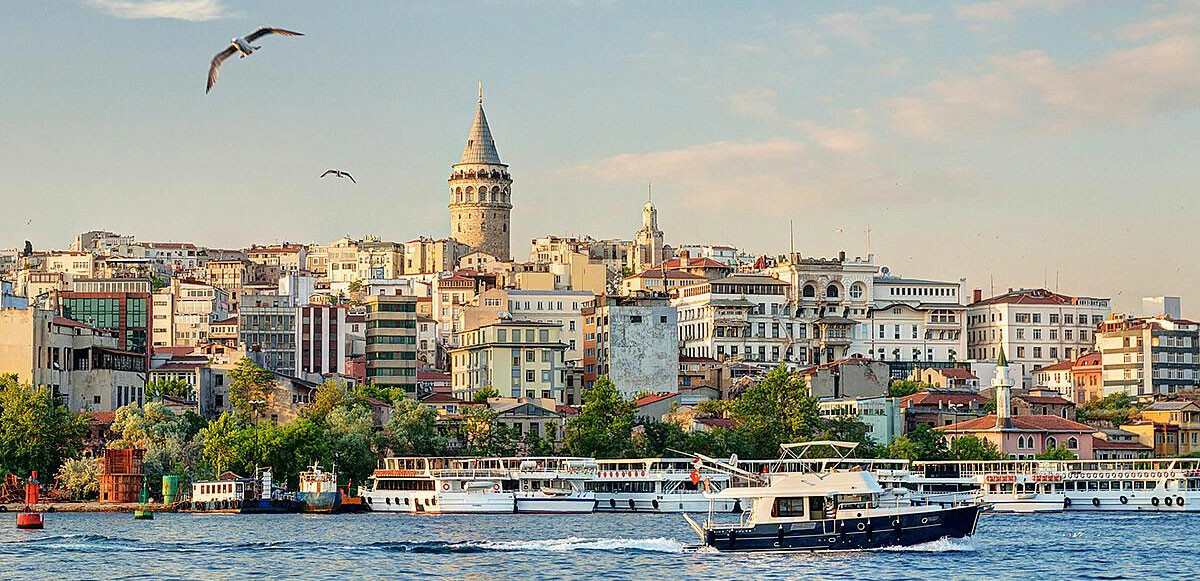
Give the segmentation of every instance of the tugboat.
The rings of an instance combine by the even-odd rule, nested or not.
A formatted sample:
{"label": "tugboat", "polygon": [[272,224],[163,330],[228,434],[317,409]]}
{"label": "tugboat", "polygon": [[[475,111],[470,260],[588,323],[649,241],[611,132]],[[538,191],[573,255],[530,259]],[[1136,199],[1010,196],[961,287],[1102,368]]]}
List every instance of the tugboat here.
{"label": "tugboat", "polygon": [[[859,469],[839,470],[835,461],[826,471],[802,473],[792,472],[755,474],[700,455],[703,461],[728,472],[736,480],[748,482],[749,486],[731,486],[709,496],[711,501],[736,500],[751,507],[736,523],[722,524],[714,521],[713,509],[703,525],[686,515],[682,515],[701,538],[702,545],[722,551],[845,551],[917,545],[945,538],[963,538],[974,533],[982,505],[928,506],[882,502],[880,497],[886,493],[870,473]],[[856,447],[856,443],[827,441],[783,445],[783,459],[802,457],[806,451],[818,446],[833,448],[843,461]]]}
{"label": "tugboat", "polygon": [[341,503],[341,494],[337,486],[336,464],[333,470],[327,472],[322,470],[318,463],[314,463],[309,470],[299,474],[299,489],[295,495],[296,500],[300,503],[302,512],[317,513],[331,513],[337,511]]}

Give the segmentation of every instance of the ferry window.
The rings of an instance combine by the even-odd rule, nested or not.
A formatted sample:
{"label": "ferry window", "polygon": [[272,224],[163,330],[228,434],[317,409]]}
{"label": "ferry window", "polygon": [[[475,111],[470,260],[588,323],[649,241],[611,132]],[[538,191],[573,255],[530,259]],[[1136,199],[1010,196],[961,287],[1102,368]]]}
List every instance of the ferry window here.
{"label": "ferry window", "polygon": [[1144,488],[1144,482],[1142,481],[1135,481],[1134,480],[1133,485],[1134,490],[1143,490]]}
{"label": "ferry window", "polygon": [[1107,481],[1101,481],[1099,484],[1099,489],[1105,491],[1109,490],[1109,482]]}
{"label": "ferry window", "polygon": [[1123,484],[1123,489],[1129,491],[1127,490],[1132,490],[1132,482],[1130,481],[1124,481]]}
{"label": "ferry window", "polygon": [[1075,489],[1075,483],[1072,481],[1069,481],[1065,482],[1065,489],[1069,491],[1074,491]]}
{"label": "ferry window", "polygon": [[800,517],[804,516],[805,497],[787,497],[785,498],[776,498],[774,509],[771,516],[778,517]]}
{"label": "ferry window", "polygon": [[1088,490],[1089,490],[1093,491],[1098,490],[1098,483],[1095,481],[1092,481],[1088,482]]}

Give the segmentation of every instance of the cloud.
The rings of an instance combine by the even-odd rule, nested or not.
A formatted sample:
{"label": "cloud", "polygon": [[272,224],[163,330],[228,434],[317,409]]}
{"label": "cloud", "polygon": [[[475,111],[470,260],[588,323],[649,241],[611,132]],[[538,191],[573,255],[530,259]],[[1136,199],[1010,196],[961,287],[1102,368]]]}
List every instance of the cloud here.
{"label": "cloud", "polygon": [[881,6],[867,13],[851,12],[842,12],[829,15],[821,19],[819,23],[831,36],[847,40],[861,47],[871,46],[875,41],[874,31],[891,26],[913,26],[930,22],[934,19],[933,14],[913,12],[902,12],[894,8]]}
{"label": "cloud", "polygon": [[738,92],[728,96],[716,98],[720,102],[726,105],[729,111],[737,115],[754,118],[767,119],[775,118],[778,113],[775,101],[777,94],[774,90],[763,88],[757,88]]}
{"label": "cloud", "polygon": [[996,0],[992,1],[954,6],[954,12],[957,18],[979,23],[1011,22],[1015,20],[1018,12],[1030,9],[1037,9],[1052,12],[1057,12],[1073,3],[1075,0]]}
{"label": "cloud", "polygon": [[1059,129],[1085,124],[1106,124],[1137,121],[1152,116],[1200,108],[1200,38],[1177,36],[1133,48],[1112,52],[1092,61],[1074,65],[1062,65],[1042,51],[1032,50],[994,57],[989,61],[990,69],[980,74],[939,79],[913,94],[894,99],[890,103],[894,126],[906,134],[925,137],[938,137],[953,133],[1002,125],[1032,126]]}
{"label": "cloud", "polygon": [[1150,38],[1158,38],[1190,33],[1197,31],[1200,20],[1195,13],[1181,12],[1176,14],[1169,15],[1144,22],[1127,25],[1117,31],[1117,37],[1122,40],[1131,41],[1138,41]]}
{"label": "cloud", "polygon": [[660,177],[718,175],[732,166],[742,166],[759,163],[773,164],[797,157],[808,149],[804,144],[788,139],[779,138],[765,141],[719,141],[677,149],[654,152],[621,154],[583,165],[580,169],[601,179],[611,181]]}
{"label": "cloud", "polygon": [[128,19],[171,19],[195,22],[208,21],[235,16],[228,11],[219,0],[88,0],[89,5],[114,17]]}

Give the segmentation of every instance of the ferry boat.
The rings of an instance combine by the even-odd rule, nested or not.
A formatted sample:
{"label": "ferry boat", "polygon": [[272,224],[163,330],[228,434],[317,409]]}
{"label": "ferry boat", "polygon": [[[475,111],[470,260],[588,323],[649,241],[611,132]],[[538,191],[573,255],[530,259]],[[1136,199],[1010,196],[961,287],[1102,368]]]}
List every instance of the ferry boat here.
{"label": "ferry boat", "polygon": [[314,463],[310,469],[299,474],[299,489],[295,495],[296,500],[300,503],[304,512],[321,513],[331,513],[337,511],[341,504],[341,494],[337,486],[337,476],[335,470],[327,471],[322,470],[318,464]]}
{"label": "ferry boat", "polygon": [[216,480],[196,481],[191,485],[191,499],[183,504],[183,510],[199,512],[216,512],[249,514],[260,513],[280,513],[299,512],[301,505],[273,484],[272,472],[268,469],[257,471],[257,477],[244,478],[228,472]]}
{"label": "ferry boat", "polygon": [[[886,493],[870,472],[857,467],[846,470],[835,465],[822,472],[772,472],[764,475],[743,470],[717,461],[715,465],[748,482],[748,486],[731,486],[710,496],[714,499],[736,499],[748,502],[751,508],[734,523],[717,523],[712,510],[703,525],[684,514],[684,518],[698,534],[703,545],[722,551],[843,551],[917,545],[945,538],[962,538],[974,534],[982,506],[977,504],[949,506],[881,502]],[[828,446],[844,457],[857,447],[856,443],[821,441],[798,444],[787,444],[782,447],[785,456],[799,450],[801,454],[815,446]]]}
{"label": "ferry boat", "polygon": [[1013,460],[966,462],[922,462],[914,464],[915,469],[938,472],[942,477],[973,478],[982,491],[984,501],[992,503],[995,511],[1024,512],[1089,511],[1162,512],[1200,512],[1200,459],[1169,458],[1164,459],[1086,460]]}
{"label": "ferry boat", "polygon": [[[587,489],[594,492],[597,502],[596,510],[604,512],[653,512],[664,513],[687,512],[704,512],[709,510],[710,500],[704,496],[706,486],[713,493],[728,486],[729,474],[701,467],[691,458],[642,458],[628,459],[596,460],[597,472],[595,479],[586,484]],[[715,500],[714,509],[720,512],[740,511],[738,500]]]}
{"label": "ferry boat", "polygon": [[479,467],[479,459],[462,458],[390,457],[382,460],[383,466],[373,472],[366,486],[360,487],[359,496],[363,497],[371,511],[436,514],[481,513],[513,513],[516,509],[515,495],[510,491],[503,491],[500,487],[509,474],[506,470]]}
{"label": "ferry boat", "polygon": [[594,479],[597,473],[597,462],[594,458],[571,457],[514,457],[478,459],[479,466],[505,472],[508,476],[501,482],[501,490],[514,496],[516,513],[559,514],[585,514],[594,512],[596,505],[596,494],[586,488],[586,484]]}

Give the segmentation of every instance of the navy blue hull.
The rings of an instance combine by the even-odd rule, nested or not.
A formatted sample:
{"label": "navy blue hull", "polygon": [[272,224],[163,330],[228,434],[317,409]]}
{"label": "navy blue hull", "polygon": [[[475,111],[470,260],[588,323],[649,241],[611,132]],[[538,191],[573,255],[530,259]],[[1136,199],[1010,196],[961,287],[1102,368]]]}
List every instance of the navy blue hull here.
{"label": "navy blue hull", "polygon": [[751,528],[711,530],[707,533],[706,544],[722,551],[845,551],[916,545],[944,538],[961,538],[973,534],[982,506],[969,506],[927,513],[879,516],[875,517],[760,525]]}

